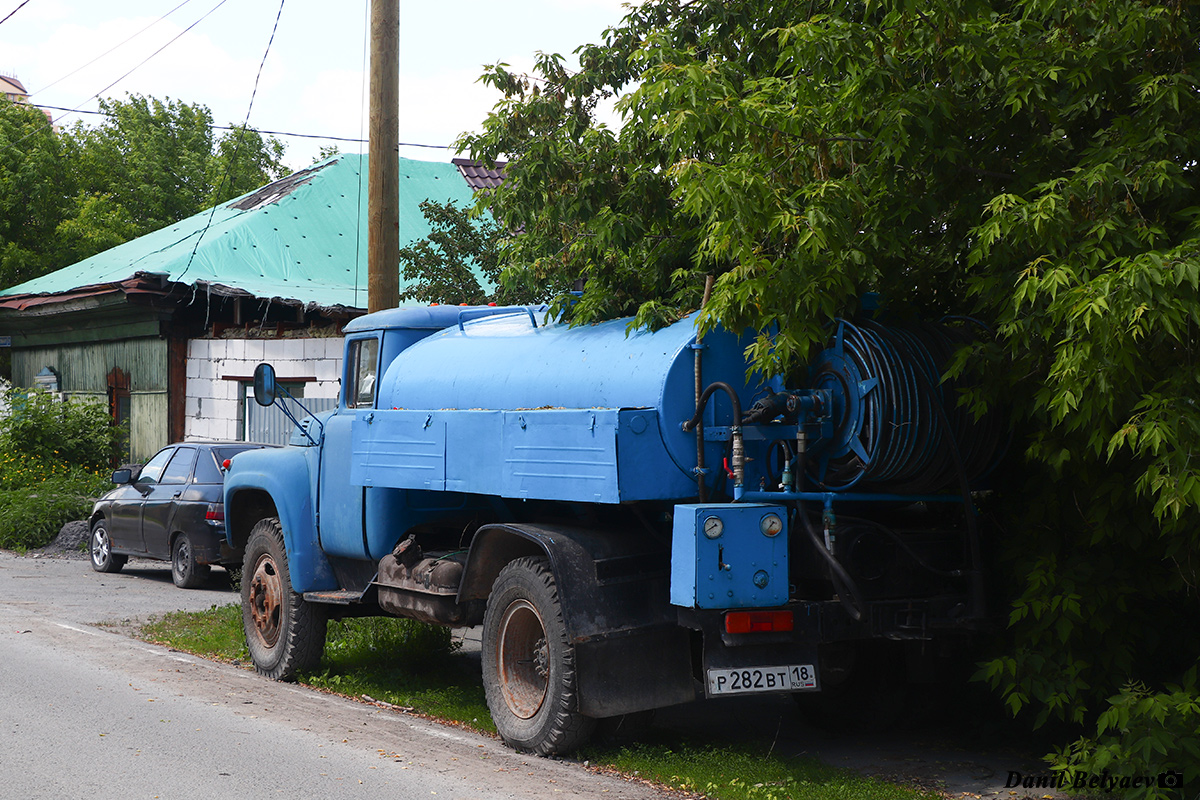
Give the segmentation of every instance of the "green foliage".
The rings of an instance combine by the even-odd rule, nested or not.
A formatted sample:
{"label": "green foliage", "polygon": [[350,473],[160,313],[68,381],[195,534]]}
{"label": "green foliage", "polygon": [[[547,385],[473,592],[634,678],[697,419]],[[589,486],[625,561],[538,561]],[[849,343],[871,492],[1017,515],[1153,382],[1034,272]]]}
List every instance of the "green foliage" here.
{"label": "green foliage", "polygon": [[29,390],[13,387],[6,391],[5,400],[11,409],[10,415],[0,419],[0,446],[7,452],[21,457],[38,459],[48,463],[58,462],[94,471],[103,471],[119,454],[123,431],[112,425],[107,409],[101,400],[85,397],[76,397],[61,401],[43,390]]}
{"label": "green foliage", "polygon": [[109,488],[108,476],[53,459],[42,459],[5,448],[6,455],[0,458],[0,548],[21,550],[42,547],[51,542],[66,522],[88,517],[94,499]]}
{"label": "green foliage", "polygon": [[136,237],[194,215],[210,205],[244,194],[284,175],[282,142],[238,125],[214,141],[211,114],[203,105],[135,96],[101,100],[102,120],[92,128],[81,123],[57,133],[39,109],[0,100],[0,287],[8,287],[71,264]]}
{"label": "green foliage", "polygon": [[[936,3],[648,0],[596,44],[577,49],[582,69],[570,73],[557,55],[542,55],[528,77],[496,64],[482,78],[504,95],[481,131],[460,139],[472,156],[489,162],[509,155],[506,184],[480,200],[508,230],[523,231],[505,245],[513,276],[529,282],[588,278],[582,301],[556,303],[576,323],[633,313],[635,325],[661,325],[697,308],[705,273],[718,279],[699,324],[780,329],[749,348],[757,367],[776,375],[804,362],[835,316],[852,313],[862,291],[878,291],[894,313],[974,315],[994,328],[996,340],[959,354],[952,371],[979,384],[964,400],[980,406],[1007,404],[1018,435],[1010,465],[998,474],[995,508],[1007,532],[994,548],[1005,553],[999,585],[1011,590],[1010,643],[982,672],[1014,712],[1083,726],[1131,702],[1121,685],[1144,685],[1146,709],[1180,707],[1171,688],[1200,658],[1195,630],[1200,566],[1200,411],[1195,401],[1200,382],[1200,205],[1196,200],[1200,98],[1200,6],[1125,0],[1081,4],[1063,0],[940,0]],[[619,133],[594,123],[595,103],[615,93],[625,121]],[[1122,737],[1110,724],[1074,748],[1084,762]]]}
{"label": "green foliage", "polygon": [[[1182,779],[1181,787],[1194,787],[1200,779],[1200,704],[1195,668],[1186,673],[1183,685],[1168,685],[1165,691],[1156,693],[1137,683],[1128,685],[1109,701],[1109,707],[1098,719],[1095,739],[1082,739],[1057,753],[1053,760],[1056,768],[1069,771],[1082,770],[1098,775],[1107,770],[1123,779],[1141,776],[1154,776],[1167,771],[1177,772]],[[1121,793],[1123,797],[1151,800],[1181,797],[1179,789],[1160,788],[1156,779],[1153,784],[1136,789],[1126,788]]]}
{"label": "green foliage", "polygon": [[56,223],[69,212],[73,190],[73,177],[67,168],[60,143],[43,113],[38,109],[25,104],[14,104],[0,97],[0,286],[6,286],[36,277],[52,266],[53,241]]}
{"label": "green foliage", "polygon": [[30,391],[12,388],[5,392],[5,400],[11,409],[10,415],[0,420],[0,506],[0,548],[37,548],[50,543],[66,522],[88,517],[94,499],[109,488],[108,465],[121,438],[121,430],[111,427],[107,411],[100,402],[89,400],[59,401],[44,391]]}
{"label": "green foliage", "polygon": [[928,796],[917,791],[865,777],[853,772],[829,767],[812,760],[793,760],[763,755],[760,751],[722,747],[668,746],[642,743],[611,753],[601,753],[597,756],[623,772],[655,781],[693,796],[697,794],[715,800],[798,800],[836,798],[847,800],[914,800]]}
{"label": "green foliage", "polygon": [[234,126],[217,140],[213,155],[208,161],[208,184],[211,191],[204,205],[215,205],[251,192],[288,174],[288,170],[282,162],[286,147],[281,141],[273,137],[264,137],[250,126]]}
{"label": "green foliage", "polygon": [[240,605],[232,603],[220,606],[214,605],[204,612],[169,612],[159,617],[152,618],[140,628],[140,636],[145,640],[209,658],[225,661],[248,661],[249,657],[242,625],[242,610]]}
{"label": "green foliage", "polygon": [[[432,231],[429,236],[400,249],[401,276],[410,286],[400,294],[400,299],[445,304],[493,304],[504,305],[537,302],[547,294],[544,286],[519,286],[511,273],[507,282],[502,281],[499,253],[503,230],[487,214],[475,215],[449,201],[443,204],[424,199],[419,206]],[[490,293],[484,287],[485,282],[494,288]]]}

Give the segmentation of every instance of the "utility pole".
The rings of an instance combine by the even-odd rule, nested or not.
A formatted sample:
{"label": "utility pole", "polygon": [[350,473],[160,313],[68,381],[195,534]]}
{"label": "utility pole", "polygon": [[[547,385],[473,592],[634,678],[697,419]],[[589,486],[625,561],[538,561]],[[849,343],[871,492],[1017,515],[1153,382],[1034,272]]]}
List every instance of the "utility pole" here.
{"label": "utility pole", "polygon": [[369,127],[368,236],[368,311],[373,312],[396,307],[399,303],[399,194],[398,173],[399,119],[398,98],[399,48],[398,44],[399,0],[371,0],[370,110]]}

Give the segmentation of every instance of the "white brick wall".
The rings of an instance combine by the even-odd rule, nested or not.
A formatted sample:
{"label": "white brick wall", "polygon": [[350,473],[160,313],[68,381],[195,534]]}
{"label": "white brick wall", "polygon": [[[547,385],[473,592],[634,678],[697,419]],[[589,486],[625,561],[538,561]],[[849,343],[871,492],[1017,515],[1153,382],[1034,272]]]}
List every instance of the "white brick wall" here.
{"label": "white brick wall", "polygon": [[239,439],[243,420],[241,389],[243,383],[226,377],[250,378],[257,364],[265,361],[274,365],[279,381],[302,377],[316,377],[318,381],[306,383],[303,396],[313,398],[335,398],[339,392],[342,355],[342,339],[337,337],[267,340],[257,339],[195,339],[189,341],[185,406],[185,437],[190,438],[215,439]]}

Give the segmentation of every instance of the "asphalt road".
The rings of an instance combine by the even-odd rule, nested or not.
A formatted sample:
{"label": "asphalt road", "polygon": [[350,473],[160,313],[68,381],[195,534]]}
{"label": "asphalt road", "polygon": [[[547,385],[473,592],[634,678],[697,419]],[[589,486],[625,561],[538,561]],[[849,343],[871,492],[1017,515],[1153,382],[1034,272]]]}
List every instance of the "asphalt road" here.
{"label": "asphalt road", "polygon": [[[269,682],[245,668],[220,664],[143,643],[122,634],[130,623],[173,610],[198,610],[237,601],[220,569],[206,588],[187,591],[172,586],[168,564],[133,559],[120,574],[100,575],[81,557],[21,557],[0,551],[0,728],[0,798],[185,798],[427,796],[433,798],[662,798],[663,794],[643,784],[596,773],[577,763],[519,756],[494,739],[289,684]],[[1030,748],[982,746],[960,730],[924,730],[885,735],[834,737],[806,725],[784,695],[701,702],[659,711],[656,726],[726,743],[734,739],[776,754],[808,756],[869,774],[944,791],[952,797],[1013,797],[1004,784],[1008,770],[1042,771]],[[463,657],[473,657],[469,632]]]}
{"label": "asphalt road", "polygon": [[219,664],[134,640],[98,623],[116,623],[177,609],[201,609],[235,599],[227,587],[185,591],[174,588],[165,565],[134,561],[117,575],[99,575],[83,560],[20,557],[0,551],[0,796],[7,798],[87,798],[101,800],[280,797],[329,799],[379,797],[485,800],[504,798],[661,798],[652,787],[593,772],[576,763],[520,756],[493,739],[334,696],[262,679],[247,669]]}

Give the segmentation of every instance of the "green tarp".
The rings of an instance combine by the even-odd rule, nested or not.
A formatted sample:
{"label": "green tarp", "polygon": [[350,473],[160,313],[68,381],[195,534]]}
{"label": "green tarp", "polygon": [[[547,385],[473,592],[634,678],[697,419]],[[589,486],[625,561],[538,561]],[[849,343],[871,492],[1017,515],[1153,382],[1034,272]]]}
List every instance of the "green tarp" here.
{"label": "green tarp", "polygon": [[[361,308],[367,307],[367,156],[348,154],[333,158],[236,199],[42,277],[0,291],[0,298],[21,295],[50,295],[119,283],[142,273],[165,276],[166,280],[217,294],[247,294],[264,299],[301,302],[307,306]],[[423,199],[467,205],[473,203],[472,191],[453,164],[400,159],[400,246],[427,236],[431,232],[418,206]]]}

